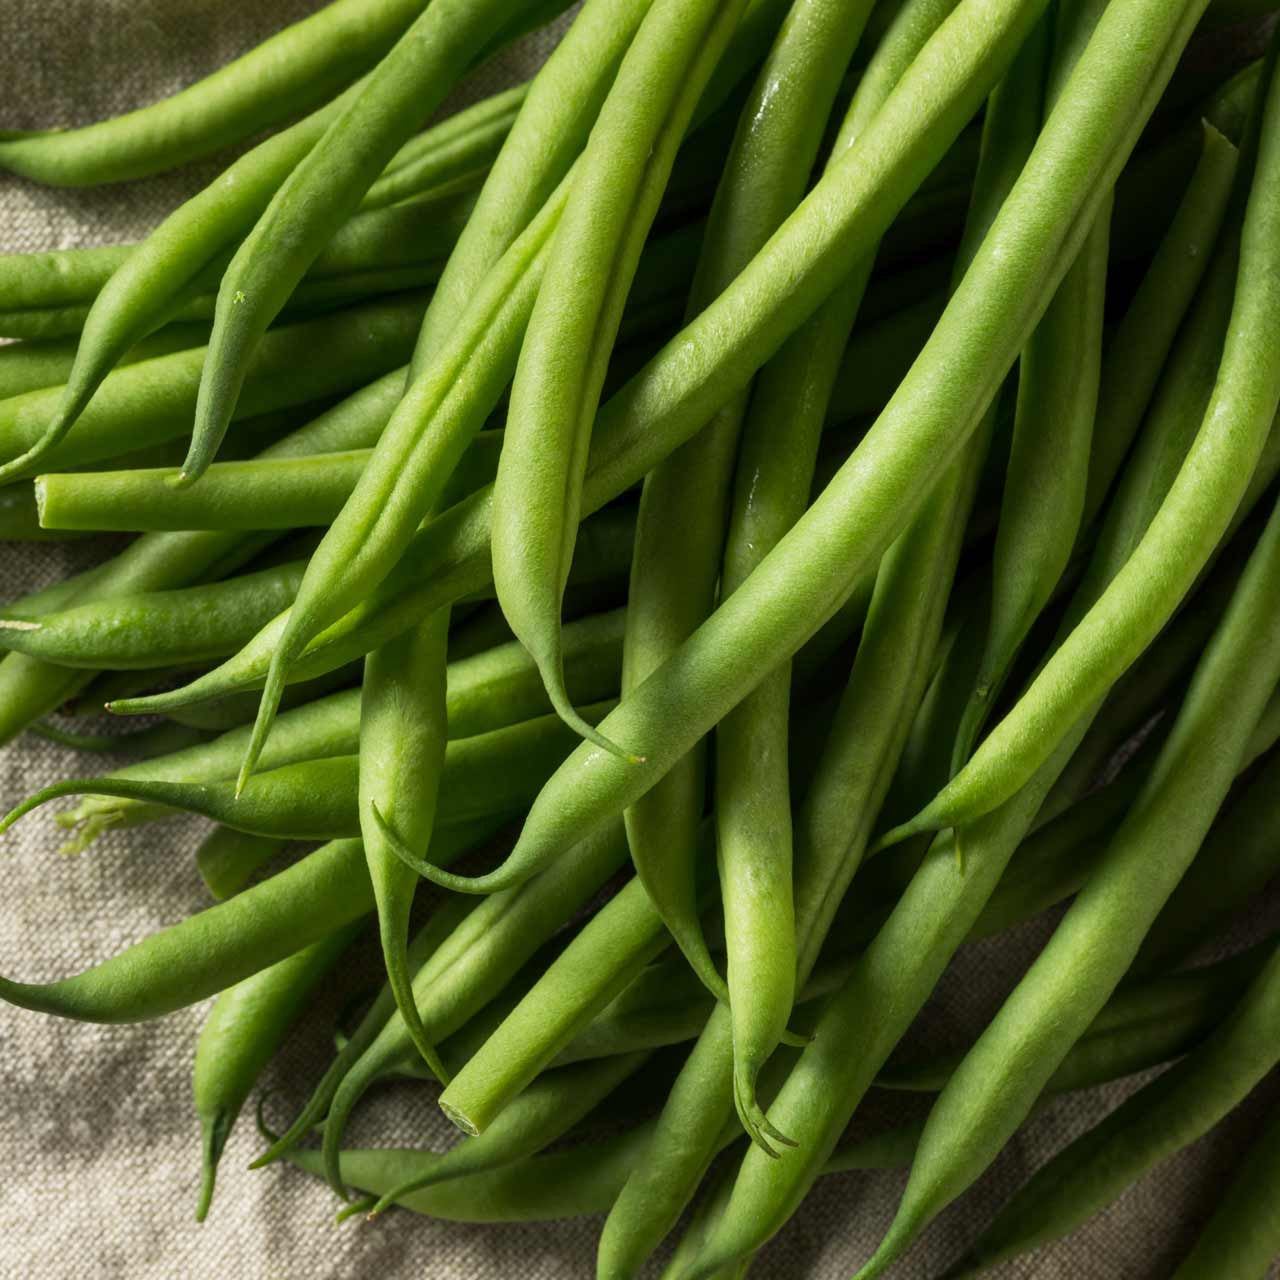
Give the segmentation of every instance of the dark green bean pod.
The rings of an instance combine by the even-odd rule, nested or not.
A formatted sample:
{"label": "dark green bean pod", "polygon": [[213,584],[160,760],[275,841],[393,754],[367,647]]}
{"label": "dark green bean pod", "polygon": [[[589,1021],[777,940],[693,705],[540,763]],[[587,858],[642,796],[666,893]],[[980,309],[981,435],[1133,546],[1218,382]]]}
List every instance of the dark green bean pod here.
{"label": "dark green bean pod", "polygon": [[193,1077],[195,1109],[200,1122],[202,1145],[202,1177],[196,1213],[197,1222],[206,1219],[214,1191],[217,1168],[227,1139],[262,1070],[273,1057],[316,985],[323,980],[363,927],[359,921],[222,991],[206,1017],[197,1041]]}
{"label": "dark green bean pod", "polygon": [[217,826],[206,836],[197,850],[196,859],[197,870],[212,896],[219,901],[229,898],[240,891],[258,871],[286,847],[287,841],[272,837],[252,835],[227,826]]}
{"label": "dark green bean pod", "polygon": [[1243,1280],[1264,1280],[1274,1259],[1280,1252],[1280,1209],[1274,1192],[1280,1175],[1280,1121],[1273,1117],[1238,1166],[1220,1204],[1188,1256],[1183,1261],[1171,1280],[1212,1280],[1227,1275]]}
{"label": "dark green bean pod", "polygon": [[996,1263],[1069,1233],[1110,1202],[1153,1167],[1204,1134],[1240,1102],[1280,1059],[1280,952],[1273,947],[1270,959],[1223,1023],[1201,1046],[1162,1076],[1126,1100],[1103,1121],[1053,1157],[1004,1206],[974,1246],[961,1275],[972,1276]]}
{"label": "dark green bean pod", "polygon": [[[565,1151],[537,1156],[486,1172],[428,1186],[398,1201],[400,1207],[438,1219],[465,1222],[536,1222],[596,1214],[607,1211],[649,1135],[650,1126],[642,1126],[597,1142],[582,1144]],[[431,1172],[442,1156],[417,1149],[378,1148],[340,1151],[340,1175],[344,1184],[380,1197],[405,1182]],[[321,1152],[294,1147],[283,1158],[321,1179],[326,1176]],[[260,1125],[264,1137],[273,1141],[277,1136]]]}

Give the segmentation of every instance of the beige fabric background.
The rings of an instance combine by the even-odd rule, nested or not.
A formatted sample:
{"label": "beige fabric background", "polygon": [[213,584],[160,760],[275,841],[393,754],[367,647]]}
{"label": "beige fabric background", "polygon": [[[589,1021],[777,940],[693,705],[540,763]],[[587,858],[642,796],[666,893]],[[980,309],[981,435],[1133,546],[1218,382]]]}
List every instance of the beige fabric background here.
{"label": "beige fabric background", "polygon": [[[212,1216],[202,1228],[192,1221],[199,1158],[189,1090],[191,1055],[202,1008],[139,1027],[98,1028],[0,1009],[0,1279],[128,1280],[301,1280],[373,1276],[422,1280],[570,1280],[591,1275],[597,1222],[588,1220],[540,1227],[485,1228],[429,1222],[403,1213],[334,1227],[328,1190],[294,1169],[244,1170],[260,1143],[246,1117],[228,1145]],[[168,93],[232,57],[279,26],[321,7],[317,0],[4,0],[0,5],[0,129],[89,121]],[[69,974],[208,903],[191,861],[201,826],[191,821],[115,835],[81,858],[62,858],[50,817],[38,814],[7,838],[0,908],[0,972],[32,980]],[[1008,1280],[1159,1280],[1170,1275],[1266,1108],[1280,1100],[1280,1082],[1271,1079],[1217,1134],[1176,1158],[1073,1239],[992,1273]],[[170,177],[89,193],[47,191],[0,176],[0,252],[58,247],[136,237],[218,168],[207,164]],[[826,1180],[790,1228],[762,1257],[754,1274],[784,1280],[844,1277],[866,1255],[891,1216],[902,1178],[854,1174]],[[895,1275],[920,1280],[938,1275],[1027,1172],[1121,1097],[1122,1089],[1063,1098],[1038,1116],[982,1182],[947,1213]],[[919,1043],[956,1044],[991,1013],[1047,931],[1044,922],[964,953],[928,1011]],[[327,1060],[327,1036],[336,1007],[376,971],[367,946],[270,1073],[277,1122],[298,1105]],[[352,1142],[439,1143],[450,1139],[426,1086],[380,1090],[351,1126]],[[0,799],[7,805],[48,782],[86,770],[85,759],[27,738],[0,751]],[[9,598],[103,551],[105,544],[66,551],[0,545],[0,598]],[[534,64],[544,47],[535,40],[484,73],[484,90]],[[1272,899],[1242,931],[1243,938],[1280,925],[1280,903]],[[893,1112],[882,1103],[869,1107],[865,1125],[882,1125]]]}

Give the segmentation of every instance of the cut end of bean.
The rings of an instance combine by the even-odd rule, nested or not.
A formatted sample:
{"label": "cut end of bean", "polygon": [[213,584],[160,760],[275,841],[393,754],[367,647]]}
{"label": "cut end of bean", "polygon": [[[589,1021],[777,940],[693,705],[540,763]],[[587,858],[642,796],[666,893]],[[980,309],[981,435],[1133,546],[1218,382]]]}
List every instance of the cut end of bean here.
{"label": "cut end of bean", "polygon": [[469,1137],[477,1137],[481,1132],[477,1125],[461,1111],[442,1097],[439,1101],[439,1106],[446,1117],[452,1124]]}

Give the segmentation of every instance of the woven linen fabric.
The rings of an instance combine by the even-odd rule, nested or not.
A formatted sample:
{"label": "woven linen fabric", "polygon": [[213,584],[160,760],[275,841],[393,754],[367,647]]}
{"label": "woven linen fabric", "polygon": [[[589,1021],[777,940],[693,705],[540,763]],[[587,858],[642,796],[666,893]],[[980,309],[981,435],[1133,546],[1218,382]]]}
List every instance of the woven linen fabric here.
{"label": "woven linen fabric", "polygon": [[[287,1280],[377,1276],[385,1280],[567,1280],[592,1276],[598,1221],[483,1227],[430,1221],[400,1212],[334,1226],[335,1200],[324,1185],[285,1165],[250,1173],[244,1167],[262,1146],[247,1113],[229,1140],[209,1221],[193,1222],[200,1159],[190,1093],[192,1050],[207,1004],[140,1026],[96,1027],[0,1008],[0,1279]],[[322,7],[317,0],[5,0],[0,7],[0,129],[89,122],[162,96],[214,69],[280,27]],[[74,973],[209,904],[191,857],[205,827],[192,819],[111,833],[83,856],[61,857],[51,811],[41,811],[4,838],[5,891],[0,898],[0,973],[34,981]],[[1169,1276],[1204,1221],[1243,1147],[1280,1096],[1272,1079],[1214,1134],[1172,1160],[1072,1238],[990,1273],[1004,1280],[1157,1280]],[[180,200],[217,174],[225,155],[165,177],[86,192],[48,190],[0,176],[0,252],[118,242],[140,236]],[[891,1218],[905,1174],[850,1174],[826,1179],[752,1272],[772,1280],[836,1280],[867,1256]],[[910,1280],[939,1276],[1028,1172],[1102,1116],[1138,1081],[1058,1099],[1035,1116],[976,1187],[948,1210],[894,1275]],[[988,1019],[1052,927],[1046,919],[962,952],[911,1038],[916,1048],[962,1045]],[[275,1123],[292,1115],[328,1062],[333,1022],[346,1002],[377,980],[377,950],[368,939],[339,971],[264,1078]],[[354,1117],[347,1143],[443,1146],[454,1139],[425,1084],[380,1087]],[[111,766],[27,736],[0,751],[0,795],[6,806],[49,782]],[[10,599],[119,547],[119,538],[48,548],[0,544],[0,598]],[[455,106],[530,72],[550,45],[537,35],[477,74],[452,100]],[[872,1094],[857,1123],[868,1132],[909,1114],[906,1103]],[[1280,904],[1272,898],[1241,928],[1237,943],[1280,925]]]}

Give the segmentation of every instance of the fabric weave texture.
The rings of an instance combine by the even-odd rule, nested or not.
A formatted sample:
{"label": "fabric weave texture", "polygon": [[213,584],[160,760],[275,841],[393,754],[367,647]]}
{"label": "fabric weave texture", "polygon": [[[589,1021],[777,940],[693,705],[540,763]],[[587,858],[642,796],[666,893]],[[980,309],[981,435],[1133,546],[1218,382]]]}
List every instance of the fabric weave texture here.
{"label": "fabric weave texture", "polygon": [[[251,1174],[244,1168],[261,1147],[250,1113],[243,1116],[228,1145],[210,1218],[202,1227],[193,1222],[200,1156],[190,1094],[191,1056],[204,1005],[150,1024],[105,1028],[65,1022],[0,1005],[0,1280],[177,1280],[314,1280],[376,1276],[384,1280],[575,1280],[592,1276],[598,1220],[489,1228],[433,1222],[401,1212],[334,1226],[335,1200],[324,1185],[284,1165]],[[0,129],[86,123],[158,98],[209,72],[282,26],[322,7],[313,0],[5,0],[0,7]],[[51,808],[26,819],[7,838],[0,909],[0,973],[35,980],[71,974],[210,903],[192,862],[203,824],[186,819],[108,835],[83,856],[62,857]],[[1221,1129],[1159,1170],[1073,1238],[991,1272],[997,1280],[1160,1280],[1172,1273],[1267,1110],[1280,1103],[1280,1081],[1270,1080]],[[183,197],[214,177],[226,156],[163,177],[87,192],[54,191],[0,175],[0,253],[138,239]],[[891,1218],[905,1176],[848,1174],[826,1179],[751,1272],[771,1280],[838,1280],[868,1255]],[[1130,1082],[1061,1099],[1039,1113],[976,1188],[948,1211],[893,1276],[916,1280],[939,1276],[1028,1173],[1136,1086]],[[1045,920],[963,952],[912,1035],[914,1048],[963,1045],[989,1018],[1052,926]],[[268,1114],[278,1124],[293,1114],[328,1061],[333,1023],[345,1003],[378,980],[377,950],[367,939],[344,965],[267,1074]],[[357,1113],[348,1143],[444,1146],[455,1137],[424,1084],[380,1087]],[[27,736],[0,751],[0,798],[6,807],[48,782],[112,766]],[[46,548],[0,544],[0,599],[12,599],[121,545],[106,538]],[[479,71],[450,102],[455,107],[530,73],[550,47],[543,33]],[[873,1094],[858,1123],[867,1132],[908,1114],[902,1101]],[[1238,943],[1280,926],[1280,903],[1272,899],[1242,924]]]}

